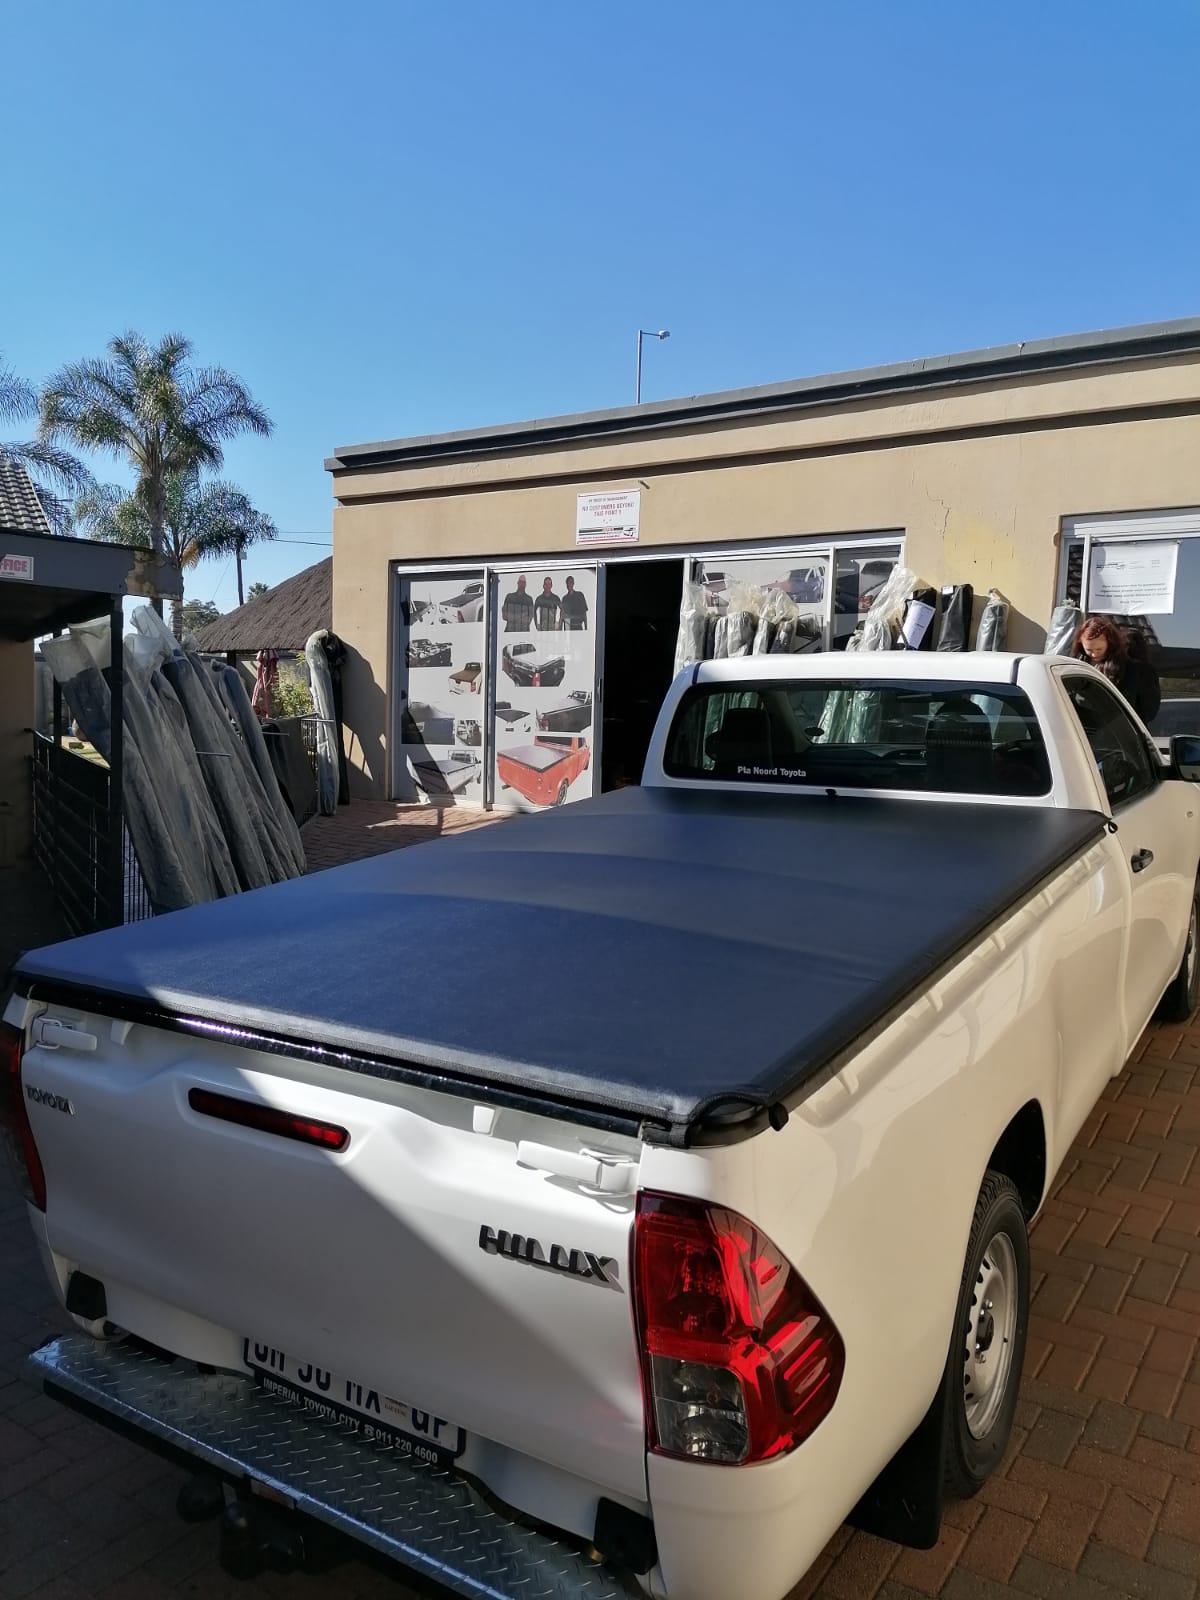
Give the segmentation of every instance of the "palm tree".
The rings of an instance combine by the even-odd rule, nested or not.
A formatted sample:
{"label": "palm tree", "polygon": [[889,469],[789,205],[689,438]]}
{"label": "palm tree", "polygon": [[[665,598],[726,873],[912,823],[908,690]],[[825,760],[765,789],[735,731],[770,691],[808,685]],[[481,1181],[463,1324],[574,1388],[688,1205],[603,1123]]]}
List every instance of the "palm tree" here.
{"label": "palm tree", "polygon": [[151,549],[160,557],[167,551],[168,487],[173,480],[182,484],[201,469],[220,469],[223,443],[245,431],[269,436],[273,425],[239,378],[219,367],[192,368],[190,342],[180,334],[167,334],[155,347],[134,331],[111,339],[106,358],[82,360],[63,367],[46,382],[41,393],[39,439],[49,445],[66,441],[76,447],[107,452],[128,463],[137,476],[133,493]]}
{"label": "palm tree", "polygon": [[[54,531],[63,532],[70,521],[70,505],[56,490],[73,495],[85,489],[91,477],[80,461],[67,451],[45,440],[34,439],[26,442],[0,441],[0,456],[25,466],[30,472],[36,492]],[[38,407],[36,392],[30,384],[20,378],[0,360],[0,420],[13,424],[36,414]]]}
{"label": "palm tree", "polygon": [[[202,482],[197,469],[169,476],[164,485],[161,542],[156,548],[149,516],[142,498],[112,485],[97,485],[80,496],[75,507],[75,520],[92,537],[129,546],[155,549],[185,572],[208,556],[237,556],[250,545],[277,537],[274,520],[254,507],[245,492],[231,484],[217,480]],[[171,625],[176,638],[182,638],[182,594],[172,601]]]}

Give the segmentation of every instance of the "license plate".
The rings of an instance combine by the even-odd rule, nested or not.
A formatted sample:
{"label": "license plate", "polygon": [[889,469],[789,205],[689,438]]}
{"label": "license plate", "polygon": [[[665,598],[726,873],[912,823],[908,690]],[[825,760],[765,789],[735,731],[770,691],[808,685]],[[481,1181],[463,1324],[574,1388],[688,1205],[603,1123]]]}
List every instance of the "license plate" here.
{"label": "license plate", "polygon": [[465,1448],[465,1433],[460,1427],[427,1411],[416,1408],[351,1379],[345,1379],[311,1363],[300,1361],[279,1349],[246,1338],[242,1357],[260,1387],[289,1398],[320,1417],[354,1425],[364,1436],[422,1460],[443,1464],[458,1458]]}

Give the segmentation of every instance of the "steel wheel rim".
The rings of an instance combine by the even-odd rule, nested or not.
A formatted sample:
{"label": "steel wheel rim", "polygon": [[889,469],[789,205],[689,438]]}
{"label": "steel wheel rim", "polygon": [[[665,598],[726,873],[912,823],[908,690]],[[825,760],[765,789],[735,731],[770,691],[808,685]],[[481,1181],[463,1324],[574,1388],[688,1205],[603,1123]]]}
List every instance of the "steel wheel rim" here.
{"label": "steel wheel rim", "polygon": [[982,1256],[968,1314],[964,1355],[964,1406],[968,1431],[979,1441],[990,1433],[1003,1409],[1013,1372],[1019,1291],[1019,1278],[1015,1251],[1007,1233],[994,1234]]}
{"label": "steel wheel rim", "polygon": [[1189,922],[1185,960],[1186,981],[1189,992],[1195,983],[1197,957],[1197,906],[1193,900]]}

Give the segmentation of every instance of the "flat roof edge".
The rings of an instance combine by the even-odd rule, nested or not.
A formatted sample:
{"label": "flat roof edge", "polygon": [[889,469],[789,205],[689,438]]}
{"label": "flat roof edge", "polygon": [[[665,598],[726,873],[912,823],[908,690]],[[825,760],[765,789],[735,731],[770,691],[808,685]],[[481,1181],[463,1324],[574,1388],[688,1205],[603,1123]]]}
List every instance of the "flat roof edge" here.
{"label": "flat roof edge", "polygon": [[323,465],[334,474],[590,438],[655,431],[682,424],[718,421],[743,415],[805,407],[885,393],[1010,377],[1075,366],[1200,352],[1200,316],[1017,343],[710,394],[459,431],[338,447]]}

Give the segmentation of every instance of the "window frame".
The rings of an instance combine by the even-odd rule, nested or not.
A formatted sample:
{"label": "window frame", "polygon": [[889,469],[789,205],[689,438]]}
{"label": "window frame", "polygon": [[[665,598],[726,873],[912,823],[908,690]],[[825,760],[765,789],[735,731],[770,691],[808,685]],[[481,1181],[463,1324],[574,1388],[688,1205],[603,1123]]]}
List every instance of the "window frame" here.
{"label": "window frame", "polygon": [[[1082,734],[1094,764],[1099,781],[1113,814],[1156,791],[1166,774],[1155,748],[1148,743],[1134,714],[1121,695],[1109,682],[1098,674],[1076,669],[1062,672],[1059,677],[1074,723]],[[1109,702],[1111,708],[1131,733],[1134,743],[1141,753],[1149,775],[1149,782],[1134,793],[1115,801],[1110,791],[1090,736],[1076,707],[1071,688],[1073,683],[1079,683]]]}

